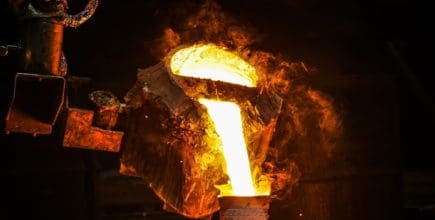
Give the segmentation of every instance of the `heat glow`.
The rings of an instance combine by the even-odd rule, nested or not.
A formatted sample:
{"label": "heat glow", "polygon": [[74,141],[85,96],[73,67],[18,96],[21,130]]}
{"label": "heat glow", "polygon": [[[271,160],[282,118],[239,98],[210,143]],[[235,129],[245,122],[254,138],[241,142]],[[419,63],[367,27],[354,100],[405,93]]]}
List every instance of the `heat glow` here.
{"label": "heat glow", "polygon": [[233,195],[248,196],[255,195],[255,189],[252,181],[250,165],[243,132],[242,120],[239,106],[235,103],[231,102],[227,102],[205,99],[199,99],[200,103],[206,106],[208,112],[213,122],[216,131],[220,137],[222,144],[222,149],[226,163],[227,174],[229,175],[232,188]]}
{"label": "heat glow", "polygon": [[204,79],[210,79],[215,81],[219,81],[251,87],[256,87],[258,79],[255,68],[242,59],[237,55],[217,46],[213,44],[202,44],[198,45],[195,45],[177,50],[175,54],[173,54],[170,60],[171,69],[173,74]]}
{"label": "heat glow", "polygon": [[[221,191],[221,195],[245,196],[264,195],[270,191],[258,188],[253,180],[250,166],[250,162],[245,141],[245,137],[243,131],[243,121],[240,107],[237,103],[233,102],[202,98],[198,98],[199,103],[205,106],[215,131],[219,135],[222,151],[225,161],[226,172],[229,177],[229,186],[219,187]],[[172,56],[170,60],[170,67],[173,74],[178,75],[224,82],[250,87],[256,87],[258,78],[255,68],[242,59],[236,54],[228,51],[213,44],[203,44],[201,45],[195,45],[177,50]]]}

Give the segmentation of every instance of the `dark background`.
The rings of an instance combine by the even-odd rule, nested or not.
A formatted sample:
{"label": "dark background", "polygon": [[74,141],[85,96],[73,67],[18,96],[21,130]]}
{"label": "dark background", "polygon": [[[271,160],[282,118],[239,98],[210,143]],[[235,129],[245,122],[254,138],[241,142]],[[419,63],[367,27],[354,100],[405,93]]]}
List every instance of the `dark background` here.
{"label": "dark background", "polygon": [[[379,1],[369,0],[331,1],[309,0],[246,0],[228,1],[217,1],[225,12],[254,27],[263,37],[260,48],[283,56],[294,61],[301,61],[315,69],[312,79],[312,86],[329,94],[335,99],[334,104],[342,111],[344,131],[343,137],[333,154],[327,158],[319,149],[296,149],[296,160],[302,172],[301,182],[290,198],[272,203],[270,219],[435,219],[435,166],[433,137],[435,114],[432,60],[434,56],[431,15],[433,10],[426,1],[386,0]],[[114,153],[94,152],[76,149],[62,149],[57,132],[50,137],[33,138],[23,134],[5,135],[3,131],[0,135],[2,190],[2,215],[7,219],[20,219],[27,216],[37,219],[177,219],[181,217],[161,211],[161,204],[141,180],[118,175],[119,155]],[[164,28],[180,22],[172,18],[173,10],[183,5],[180,1],[134,0],[112,0],[101,2],[96,14],[87,22],[76,29],[65,29],[64,52],[68,60],[69,75],[91,77],[93,89],[108,89],[121,98],[135,82],[136,68],[145,68],[158,62],[150,52]],[[7,57],[0,57],[0,112],[2,129],[11,97],[14,73],[20,71],[17,54],[11,53]],[[0,43],[14,44],[19,40],[20,25],[8,8],[8,2],[1,1]],[[70,1],[70,11],[77,12],[85,5],[84,1]]]}

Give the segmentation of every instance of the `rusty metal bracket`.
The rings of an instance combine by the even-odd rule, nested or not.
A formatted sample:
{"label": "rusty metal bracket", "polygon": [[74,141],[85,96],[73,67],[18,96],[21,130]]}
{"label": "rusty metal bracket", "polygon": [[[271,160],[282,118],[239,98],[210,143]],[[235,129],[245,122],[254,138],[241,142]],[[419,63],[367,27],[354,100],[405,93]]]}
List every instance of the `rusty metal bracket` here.
{"label": "rusty metal bracket", "polygon": [[48,75],[44,75],[25,73],[17,73],[15,78],[13,99],[6,118],[6,126],[5,131],[8,133],[13,132],[26,133],[30,133],[34,135],[41,134],[51,134],[53,126],[61,111],[64,102],[65,80],[63,77]]}
{"label": "rusty metal bracket", "polygon": [[90,110],[79,109],[75,108],[68,108],[67,119],[64,137],[63,142],[64,147],[80,148],[84,149],[105,151],[114,152],[119,152],[122,138],[124,133],[119,131],[106,130],[96,127],[92,127],[93,116],[94,118],[94,112]]}

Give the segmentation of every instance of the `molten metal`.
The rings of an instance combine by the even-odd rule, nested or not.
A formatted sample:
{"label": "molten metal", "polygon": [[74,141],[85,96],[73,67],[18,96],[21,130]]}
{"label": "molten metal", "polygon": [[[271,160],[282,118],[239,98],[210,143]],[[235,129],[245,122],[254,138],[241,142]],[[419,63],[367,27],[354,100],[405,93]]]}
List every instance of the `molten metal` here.
{"label": "molten metal", "polygon": [[207,107],[207,110],[214,124],[216,132],[218,133],[222,142],[222,149],[226,163],[227,172],[231,182],[232,192],[229,194],[243,196],[250,196],[255,195],[255,191],[252,180],[249,160],[243,133],[242,121],[239,107],[236,103],[210,100],[206,99],[199,99],[199,102]]}
{"label": "molten metal", "polygon": [[255,68],[242,59],[237,55],[217,46],[213,44],[201,44],[199,45],[195,45],[177,50],[175,54],[172,55],[170,62],[172,73],[176,75],[186,76],[205,79],[210,79],[215,81],[219,81],[251,87],[256,87],[258,78]]}
{"label": "molten metal", "polygon": [[[226,171],[229,177],[230,181],[229,185],[219,186],[221,196],[251,196],[269,194],[269,190],[257,189],[256,185],[253,180],[250,164],[243,131],[243,122],[239,105],[234,102],[216,100],[197,97],[199,102],[206,107],[213,126],[220,139],[217,144],[221,144],[221,149],[225,158]],[[255,68],[242,59],[236,54],[212,44],[203,44],[201,45],[195,45],[177,50],[171,57],[170,62],[170,66],[172,74],[223,82],[250,87],[256,87],[258,78]]]}

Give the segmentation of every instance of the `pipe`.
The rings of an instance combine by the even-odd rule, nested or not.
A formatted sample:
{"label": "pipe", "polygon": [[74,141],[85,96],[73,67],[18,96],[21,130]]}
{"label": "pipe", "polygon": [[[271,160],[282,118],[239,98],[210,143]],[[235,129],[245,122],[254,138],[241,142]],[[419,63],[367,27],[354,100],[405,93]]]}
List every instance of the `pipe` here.
{"label": "pipe", "polygon": [[24,36],[23,43],[24,52],[23,56],[23,65],[24,71],[28,72],[53,75],[62,76],[62,71],[60,71],[60,67],[62,55],[62,49],[64,29],[63,24],[56,22],[55,19],[45,18],[41,18],[39,19],[32,19],[27,22],[26,33]]}
{"label": "pipe", "polygon": [[0,56],[7,56],[9,53],[9,51],[18,51],[22,49],[20,44],[16,45],[12,45],[4,44],[5,45],[0,45]]}

